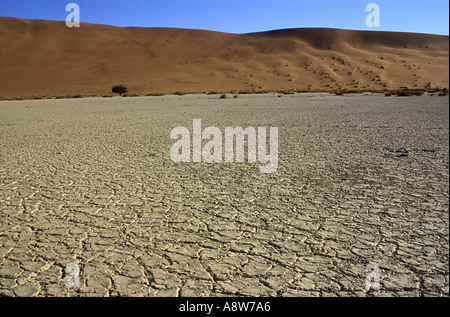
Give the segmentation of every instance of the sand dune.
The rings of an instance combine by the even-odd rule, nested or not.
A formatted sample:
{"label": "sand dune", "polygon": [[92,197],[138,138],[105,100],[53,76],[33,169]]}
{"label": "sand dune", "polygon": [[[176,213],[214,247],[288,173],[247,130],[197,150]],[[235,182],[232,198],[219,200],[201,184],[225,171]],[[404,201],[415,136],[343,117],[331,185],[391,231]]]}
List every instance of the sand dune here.
{"label": "sand dune", "polygon": [[71,94],[90,95],[100,95],[109,94],[113,85],[124,83],[132,94],[191,92],[271,91],[276,90],[333,91],[340,89],[379,90],[397,89],[404,87],[419,89],[430,88],[449,88],[449,37],[436,35],[369,31],[354,31],[334,29],[294,29],[246,34],[233,34],[189,29],[118,27],[83,23],[80,28],[67,28],[64,22],[10,18],[1,17],[0,22],[0,96],[54,96]]}

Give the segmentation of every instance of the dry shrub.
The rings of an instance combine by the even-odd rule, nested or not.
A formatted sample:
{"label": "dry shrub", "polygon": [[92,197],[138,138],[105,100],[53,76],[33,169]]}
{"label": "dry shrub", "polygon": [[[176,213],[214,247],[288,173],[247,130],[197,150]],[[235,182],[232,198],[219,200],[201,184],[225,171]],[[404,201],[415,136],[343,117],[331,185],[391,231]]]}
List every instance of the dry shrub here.
{"label": "dry shrub", "polygon": [[404,90],[394,91],[396,90],[386,91],[384,93],[385,96],[391,96],[395,95],[401,97],[419,96],[423,96],[425,92],[424,90],[418,90],[406,89],[402,89]]}
{"label": "dry shrub", "polygon": [[397,96],[401,97],[416,96],[422,96],[424,95],[424,91],[418,90],[405,90],[397,93]]}
{"label": "dry shrub", "polygon": [[122,96],[127,97],[139,97],[142,95],[138,94],[125,94]]}
{"label": "dry shrub", "polygon": [[286,95],[291,95],[295,94],[295,91],[293,90],[280,90],[282,91],[278,91],[278,93]]}
{"label": "dry shrub", "polygon": [[122,85],[117,85],[113,87],[112,90],[113,93],[124,94],[128,92],[128,88],[126,86]]}
{"label": "dry shrub", "polygon": [[348,90],[344,93],[351,94],[359,94],[365,92],[359,89],[351,89],[349,90]]}

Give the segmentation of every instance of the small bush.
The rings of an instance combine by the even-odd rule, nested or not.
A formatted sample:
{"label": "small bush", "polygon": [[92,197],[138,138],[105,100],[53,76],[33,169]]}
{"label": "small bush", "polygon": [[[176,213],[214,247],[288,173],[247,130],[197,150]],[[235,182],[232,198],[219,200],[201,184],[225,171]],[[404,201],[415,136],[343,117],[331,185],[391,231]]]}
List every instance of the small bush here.
{"label": "small bush", "polygon": [[227,97],[227,95],[226,94],[222,94],[220,97],[220,99],[226,99]]}
{"label": "small bush", "polygon": [[117,85],[113,87],[112,90],[113,93],[124,94],[128,92],[128,90],[126,86],[122,85]]}
{"label": "small bush", "polygon": [[291,95],[295,94],[295,91],[293,90],[278,90],[280,91],[276,91],[280,94],[287,95]]}
{"label": "small bush", "polygon": [[141,97],[141,95],[139,94],[125,94],[122,96],[127,97]]}
{"label": "small bush", "polygon": [[349,89],[351,90],[347,90],[346,93],[349,94],[359,94],[363,93],[363,91],[358,89]]}
{"label": "small bush", "polygon": [[422,96],[424,95],[424,91],[418,90],[405,90],[407,91],[402,91],[398,92],[397,96],[401,97],[410,96]]}

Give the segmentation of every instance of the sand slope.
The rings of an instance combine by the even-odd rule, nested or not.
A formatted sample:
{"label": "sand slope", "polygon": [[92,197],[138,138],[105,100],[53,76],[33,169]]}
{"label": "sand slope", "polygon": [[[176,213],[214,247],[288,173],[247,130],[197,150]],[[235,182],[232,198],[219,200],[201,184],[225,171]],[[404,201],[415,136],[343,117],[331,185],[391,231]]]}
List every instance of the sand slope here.
{"label": "sand slope", "polygon": [[333,91],[341,88],[366,90],[397,89],[401,87],[423,88],[427,86],[444,88],[449,86],[449,36],[369,31],[355,31],[332,29],[295,29],[237,35],[210,31],[163,28],[128,28],[82,23],[81,28],[67,28],[64,22],[10,18],[1,17],[0,22],[0,96],[64,95],[69,94],[95,95],[108,94],[114,84],[126,84],[130,93],[166,93],[183,92],[287,90],[291,89]]}

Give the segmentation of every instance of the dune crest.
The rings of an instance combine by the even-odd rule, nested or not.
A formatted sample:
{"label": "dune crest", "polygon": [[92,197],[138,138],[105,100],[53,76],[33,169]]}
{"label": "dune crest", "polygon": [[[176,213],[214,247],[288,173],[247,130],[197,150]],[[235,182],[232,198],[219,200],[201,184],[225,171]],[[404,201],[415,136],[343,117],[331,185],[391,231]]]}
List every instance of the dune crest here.
{"label": "dune crest", "polygon": [[294,29],[244,34],[234,34],[188,29],[120,27],[83,23],[80,28],[67,28],[64,22],[0,17],[0,96],[7,97],[17,96],[78,94],[83,95],[102,95],[110,93],[113,85],[124,84],[132,94],[245,91],[249,92],[289,90],[304,91],[335,91],[341,89],[371,91],[391,90],[406,87],[413,89],[449,88],[449,37],[436,35],[370,31],[356,31],[333,29]]}

